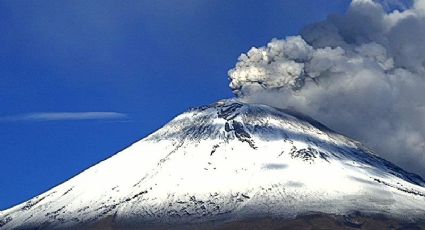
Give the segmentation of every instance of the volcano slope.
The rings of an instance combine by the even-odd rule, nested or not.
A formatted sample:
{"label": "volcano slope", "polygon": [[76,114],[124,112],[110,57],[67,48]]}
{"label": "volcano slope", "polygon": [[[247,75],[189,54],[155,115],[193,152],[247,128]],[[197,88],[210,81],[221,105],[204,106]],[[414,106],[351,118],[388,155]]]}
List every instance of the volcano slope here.
{"label": "volcano slope", "polygon": [[410,173],[375,155],[359,143],[332,131],[313,119],[289,110],[283,110],[259,104],[246,104],[236,100],[224,100],[210,105],[192,109],[178,116],[162,128],[106,160],[88,169],[66,182],[28,201],[0,213],[0,229],[58,229],[62,228],[135,229],[217,228],[228,229],[260,228],[264,229],[285,228],[309,229],[322,227],[342,229],[363,228],[421,228],[425,219],[425,181],[417,175]]}

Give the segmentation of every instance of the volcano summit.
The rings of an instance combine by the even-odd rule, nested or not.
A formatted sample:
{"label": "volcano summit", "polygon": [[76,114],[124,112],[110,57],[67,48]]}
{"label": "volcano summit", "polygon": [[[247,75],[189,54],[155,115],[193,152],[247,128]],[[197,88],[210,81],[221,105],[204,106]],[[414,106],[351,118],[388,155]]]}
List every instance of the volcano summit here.
{"label": "volcano summit", "polygon": [[358,219],[362,217],[377,217],[409,223],[418,223],[425,220],[425,181],[417,175],[410,173],[375,155],[359,143],[332,131],[313,119],[289,110],[283,110],[259,104],[246,104],[236,100],[224,100],[210,105],[193,109],[178,116],[159,130],[106,160],[90,168],[66,182],[24,203],[7,210],[0,212],[0,229],[111,228],[123,229],[189,226],[219,227],[229,223],[238,223],[265,218],[276,220],[292,220],[310,214],[345,218],[343,222],[351,226],[362,226],[364,222],[353,220],[353,214]]}

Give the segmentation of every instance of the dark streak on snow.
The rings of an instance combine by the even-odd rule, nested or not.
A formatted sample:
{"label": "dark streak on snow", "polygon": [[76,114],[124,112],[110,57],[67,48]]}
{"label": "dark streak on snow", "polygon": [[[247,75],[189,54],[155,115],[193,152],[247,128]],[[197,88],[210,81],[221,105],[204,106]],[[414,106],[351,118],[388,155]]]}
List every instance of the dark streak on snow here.
{"label": "dark streak on snow", "polygon": [[319,157],[324,160],[328,162],[328,155],[314,148],[310,147],[309,147],[306,149],[301,149],[297,150],[297,149],[294,145],[293,147],[289,153],[292,159],[293,158],[299,158],[304,161],[310,163],[310,164],[313,163],[315,158]]}
{"label": "dark streak on snow", "polygon": [[73,190],[74,187],[72,187],[66,191],[61,195],[64,196]]}
{"label": "dark streak on snow", "polygon": [[39,198],[34,198],[37,200],[33,201],[35,200],[33,199],[27,202],[26,203],[22,208],[23,211],[29,210],[30,209],[48,197],[54,194],[55,193],[57,192],[55,191],[43,197]]}
{"label": "dark streak on snow", "polygon": [[420,192],[413,189],[408,189],[401,187],[401,184],[400,187],[396,186],[382,180],[375,178],[374,177],[374,181],[396,189],[400,191],[415,195],[423,197],[425,197],[425,194]]}
{"label": "dark streak on snow", "polygon": [[214,145],[210,153],[210,156],[212,156],[216,151],[218,147],[221,147],[219,146],[221,145],[218,144]]}
{"label": "dark streak on snow", "polygon": [[5,218],[0,220],[0,227],[2,227],[8,223],[13,220],[13,218],[9,216],[5,216]]}

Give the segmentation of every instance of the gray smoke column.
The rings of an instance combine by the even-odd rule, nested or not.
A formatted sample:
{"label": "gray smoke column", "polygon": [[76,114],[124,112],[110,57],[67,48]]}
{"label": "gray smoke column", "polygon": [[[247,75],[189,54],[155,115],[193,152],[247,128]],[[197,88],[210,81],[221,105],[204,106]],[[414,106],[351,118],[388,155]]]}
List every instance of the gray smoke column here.
{"label": "gray smoke column", "polygon": [[264,47],[250,49],[247,53],[240,56],[235,68],[229,71],[231,89],[242,100],[252,103],[262,103],[283,108],[292,108],[309,115],[333,129],[360,141],[374,150],[381,156],[398,164],[409,170],[425,176],[425,0],[414,1],[408,8],[390,11],[381,3],[370,0],[353,0],[346,14],[329,16],[326,20],[304,28],[300,36],[288,37],[282,40],[274,39]]}

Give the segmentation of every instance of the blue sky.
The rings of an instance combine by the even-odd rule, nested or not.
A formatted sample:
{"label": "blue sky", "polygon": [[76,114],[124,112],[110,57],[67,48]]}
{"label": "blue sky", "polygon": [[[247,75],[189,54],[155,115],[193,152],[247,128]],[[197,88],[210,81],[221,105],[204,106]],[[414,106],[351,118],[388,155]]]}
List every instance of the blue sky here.
{"label": "blue sky", "polygon": [[110,1],[0,0],[0,176],[0,210],[22,202],[66,180],[92,165],[108,157],[159,128],[176,115],[191,107],[210,103],[223,98],[233,97],[228,85],[227,71],[234,66],[239,55],[252,47],[266,44],[269,40],[297,34],[304,25],[324,19],[329,13],[343,13],[349,4],[348,0],[228,1],[167,0],[145,1]]}

